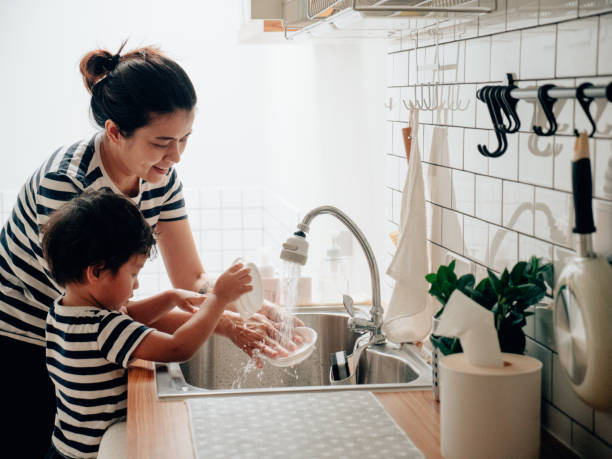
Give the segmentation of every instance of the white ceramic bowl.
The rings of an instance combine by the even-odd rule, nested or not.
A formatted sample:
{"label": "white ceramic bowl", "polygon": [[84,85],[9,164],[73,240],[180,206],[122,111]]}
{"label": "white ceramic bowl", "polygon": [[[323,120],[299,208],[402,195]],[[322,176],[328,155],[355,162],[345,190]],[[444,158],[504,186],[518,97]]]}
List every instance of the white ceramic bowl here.
{"label": "white ceramic bowl", "polygon": [[247,320],[263,306],[263,287],[261,278],[258,267],[253,262],[246,262],[240,258],[235,260],[233,264],[239,263],[243,263],[244,266],[250,269],[250,274],[252,278],[251,282],[249,284],[254,288],[250,291],[243,295],[234,303],[243,320]]}
{"label": "white ceramic bowl", "polygon": [[297,327],[295,330],[295,334],[302,337],[303,341],[296,350],[285,357],[280,357],[273,359],[269,359],[271,365],[278,367],[284,367],[293,366],[303,361],[309,357],[315,349],[315,345],[317,338],[317,334],[314,329],[307,327]]}

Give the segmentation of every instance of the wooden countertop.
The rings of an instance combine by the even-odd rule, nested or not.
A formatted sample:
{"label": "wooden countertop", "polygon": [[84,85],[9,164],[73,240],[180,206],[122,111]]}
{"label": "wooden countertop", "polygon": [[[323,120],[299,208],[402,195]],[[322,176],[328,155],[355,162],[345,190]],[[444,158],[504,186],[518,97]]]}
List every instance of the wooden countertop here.
{"label": "wooden countertop", "polygon": [[[157,401],[154,379],[153,363],[137,360],[131,364],[128,374],[128,408],[127,425],[128,459],[153,459],[157,458],[190,459],[195,458],[192,446],[187,408],[184,401]],[[379,392],[374,394],[398,425],[427,458],[435,459],[441,458],[440,445],[440,406],[433,398],[431,390],[421,391]],[[540,458],[575,458],[576,456],[542,429],[542,445]]]}

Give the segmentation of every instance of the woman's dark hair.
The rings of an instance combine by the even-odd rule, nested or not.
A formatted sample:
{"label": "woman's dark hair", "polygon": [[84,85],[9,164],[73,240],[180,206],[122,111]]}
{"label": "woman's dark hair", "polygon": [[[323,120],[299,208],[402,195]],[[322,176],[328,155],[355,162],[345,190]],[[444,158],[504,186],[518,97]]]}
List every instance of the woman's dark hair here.
{"label": "woman's dark hair", "polygon": [[42,244],[43,253],[48,264],[52,276],[59,285],[83,281],[86,268],[94,266],[101,270],[110,270],[114,275],[135,254],[149,255],[155,245],[155,239],[151,228],[138,208],[128,199],[109,190],[86,191],[63,205],[53,213],[43,229],[44,233]]}
{"label": "woman's dark hair", "polygon": [[162,54],[159,49],[152,47],[145,47],[120,55],[125,41],[115,55],[106,50],[100,49],[87,53],[80,62],[80,69],[87,89],[91,94],[91,112],[97,125],[104,128],[106,120],[110,119],[117,124],[123,137],[130,137],[135,130],[148,124],[154,115],[170,113],[180,109],[191,110],[196,106],[197,98],[193,85],[183,68],[175,62]]}

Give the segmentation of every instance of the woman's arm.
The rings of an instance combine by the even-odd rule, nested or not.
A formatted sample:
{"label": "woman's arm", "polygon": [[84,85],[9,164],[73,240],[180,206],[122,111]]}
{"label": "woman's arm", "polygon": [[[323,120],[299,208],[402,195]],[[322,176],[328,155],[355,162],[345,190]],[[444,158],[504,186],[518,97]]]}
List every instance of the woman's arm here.
{"label": "woman's arm", "polygon": [[198,292],[204,287],[209,285],[209,280],[200,260],[191,230],[187,219],[173,221],[159,221],[156,228],[158,245],[168,274],[173,287]]}

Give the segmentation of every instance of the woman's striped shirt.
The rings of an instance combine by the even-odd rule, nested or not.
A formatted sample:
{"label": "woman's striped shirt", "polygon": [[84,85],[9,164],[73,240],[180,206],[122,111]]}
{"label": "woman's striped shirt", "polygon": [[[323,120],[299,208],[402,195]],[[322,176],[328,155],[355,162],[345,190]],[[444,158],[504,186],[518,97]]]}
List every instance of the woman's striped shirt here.
{"label": "woman's striped shirt", "polygon": [[[100,148],[103,133],[98,133],[91,138],[60,149],[44,162],[26,182],[19,193],[16,204],[0,233],[0,335],[44,346],[45,322],[48,309],[63,291],[51,278],[41,250],[42,235],[40,229],[47,221],[51,213],[67,201],[87,190],[110,189],[119,194],[123,194],[108,176],[101,161]],[[186,214],[181,183],[172,167],[162,181],[154,184],[141,179],[139,195],[132,199],[140,209],[150,225],[154,228],[158,221],[172,221],[186,218]]]}
{"label": "woman's striped shirt", "polygon": [[124,418],[127,412],[127,365],[132,353],[147,334],[153,330],[120,312],[88,306],[61,306],[58,301],[50,309],[46,323],[46,362],[48,371],[56,390],[57,410],[52,440],[54,446],[62,455],[72,458],[96,458],[103,432],[112,424]]}

